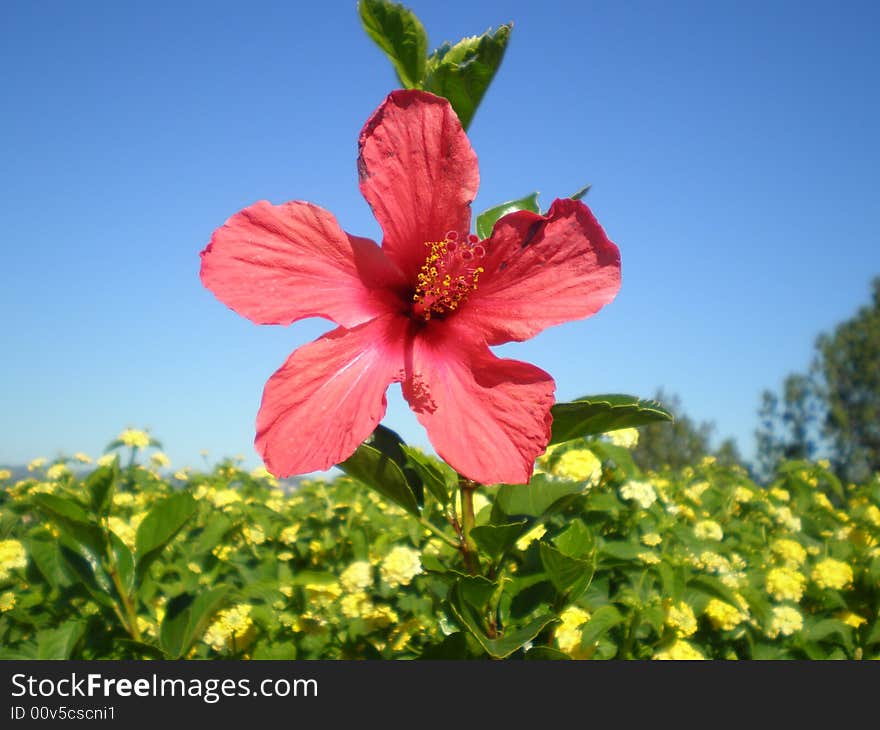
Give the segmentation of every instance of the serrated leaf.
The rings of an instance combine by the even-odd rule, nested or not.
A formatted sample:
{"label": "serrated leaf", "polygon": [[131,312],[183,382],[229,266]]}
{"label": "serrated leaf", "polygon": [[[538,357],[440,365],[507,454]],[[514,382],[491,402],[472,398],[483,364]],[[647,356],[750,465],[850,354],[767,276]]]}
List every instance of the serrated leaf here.
{"label": "serrated leaf", "polygon": [[554,538],[553,542],[556,548],[563,554],[569,557],[578,558],[582,557],[591,551],[594,546],[594,541],[592,535],[587,527],[580,518],[574,518],[566,529]]}
{"label": "serrated leaf", "polygon": [[457,477],[454,471],[444,463],[439,462],[424,454],[414,447],[403,445],[402,448],[411,466],[419,475],[422,481],[441,504],[446,505],[450,500],[450,492],[455,486],[457,482]]}
{"label": "serrated leaf", "polygon": [[495,504],[506,514],[510,516],[521,515],[539,517],[549,510],[554,504],[563,499],[583,492],[583,484],[566,480],[554,479],[542,474],[535,474],[528,485],[503,485],[498,487],[495,498]]}
{"label": "serrated leaf", "polygon": [[338,465],[341,470],[362,482],[415,516],[419,516],[419,507],[416,497],[397,463],[374,447],[362,443],[351,457]]}
{"label": "serrated leaf", "polygon": [[479,214],[476,220],[476,232],[480,239],[486,239],[490,237],[497,221],[506,215],[522,210],[527,210],[536,213],[541,213],[538,201],[538,191],[529,195],[519,199],[506,202],[488,209]]}
{"label": "serrated leaf", "polygon": [[151,563],[158,557],[167,545],[172,540],[195,513],[198,507],[196,500],[187,492],[179,492],[169,496],[155,504],[139,526],[136,537],[136,574],[135,583],[139,585]]}
{"label": "serrated leaf", "polygon": [[593,563],[567,556],[542,541],[539,545],[540,558],[547,575],[560,595],[565,596],[567,603],[577,600],[587,587],[593,575]]}
{"label": "serrated leaf", "polygon": [[448,99],[459,118],[464,129],[468,128],[479,105],[503,59],[512,28],[511,24],[499,26],[494,32],[488,31],[480,36],[466,37],[454,45],[446,43],[439,47],[428,59],[424,89]]}
{"label": "serrated leaf", "polygon": [[418,470],[411,466],[405,451],[406,444],[400,436],[393,430],[379,424],[374,430],[367,443],[395,462],[401,470],[420,507],[423,505],[424,497],[423,481]]}
{"label": "serrated leaf", "polygon": [[225,587],[219,587],[196,596],[189,594],[182,594],[169,601],[160,630],[160,641],[165,653],[174,658],[179,658],[187,654],[194,642],[201,637],[213,617],[226,599],[229,589]]}
{"label": "serrated leaf", "polygon": [[479,548],[494,560],[499,559],[516,541],[524,531],[527,521],[521,521],[506,524],[475,526],[470,533]]}
{"label": "serrated leaf", "polygon": [[640,399],[634,396],[619,394],[588,396],[570,402],[556,403],[551,410],[553,420],[550,444],[555,444],[586,436],[599,434],[618,429],[643,425],[659,421],[673,421],[673,416],[656,401]]}
{"label": "serrated leaf", "polygon": [[491,638],[486,635],[473,607],[463,598],[460,585],[455,585],[450,594],[450,606],[456,618],[476,639],[487,653],[494,658],[503,659],[519,649],[525,644],[535,638],[545,627],[558,620],[553,614],[546,614],[534,619],[522,627],[509,627],[500,638]]}
{"label": "serrated leaf", "polygon": [[85,630],[85,623],[81,621],[72,621],[56,628],[44,629],[37,633],[36,638],[37,647],[36,659],[43,660],[65,660],[69,659],[74,648],[82,637]]}
{"label": "serrated leaf", "polygon": [[402,85],[406,88],[422,88],[426,70],[428,40],[424,27],[415,14],[402,5],[384,0],[359,0],[358,9],[362,25],[369,36],[389,58]]}

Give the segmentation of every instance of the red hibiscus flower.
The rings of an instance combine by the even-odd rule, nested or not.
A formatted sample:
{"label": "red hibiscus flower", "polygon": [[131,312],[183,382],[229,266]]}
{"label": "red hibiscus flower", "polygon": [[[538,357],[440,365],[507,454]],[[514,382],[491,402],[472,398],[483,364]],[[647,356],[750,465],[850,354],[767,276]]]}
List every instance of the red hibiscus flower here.
{"label": "red hibiscus flower", "polygon": [[421,91],[394,91],[374,113],[360,134],[358,167],[361,190],[383,230],[383,245],[344,232],[332,214],[310,203],[295,201],[275,206],[263,200],[237,213],[215,232],[201,256],[201,282],[230,308],[258,324],[288,324],[306,317],[325,317],[340,326],[294,352],[266,384],[257,420],[256,447],[270,472],[280,477],[323,470],[347,458],[370,435],[385,413],[387,386],[397,381],[439,455],[462,475],[481,483],[526,483],[536,460],[548,444],[555,383],[550,375],[531,364],[495,357],[488,346],[531,338],[546,327],[592,315],[614,298],[620,287],[620,254],[584,203],[558,198],[545,216],[522,210],[502,217],[484,242],[470,234],[471,204],[480,182],[476,155],[447,100]]}

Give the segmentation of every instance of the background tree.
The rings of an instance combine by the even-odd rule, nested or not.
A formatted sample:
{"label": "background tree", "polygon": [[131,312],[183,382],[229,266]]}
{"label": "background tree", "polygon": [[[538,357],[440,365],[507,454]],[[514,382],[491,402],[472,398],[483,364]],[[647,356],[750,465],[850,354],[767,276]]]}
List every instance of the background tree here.
{"label": "background tree", "polygon": [[866,479],[873,472],[880,471],[880,276],[872,281],[872,301],[859,309],[853,317],[837,326],[832,333],[820,335],[817,342],[817,367],[821,376],[823,396],[827,410],[824,427],[825,434],[833,444],[835,465],[843,476],[850,480]]}

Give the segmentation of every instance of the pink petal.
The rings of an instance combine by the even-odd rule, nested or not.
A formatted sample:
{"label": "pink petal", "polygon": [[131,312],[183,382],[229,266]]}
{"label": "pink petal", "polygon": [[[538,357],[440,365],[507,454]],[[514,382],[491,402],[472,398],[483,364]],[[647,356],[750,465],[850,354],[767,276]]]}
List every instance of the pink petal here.
{"label": "pink petal", "polygon": [[256,447],[270,472],[279,477],[327,469],[350,456],[371,433],[384,415],[386,408],[385,392],[389,384],[403,378],[405,340],[409,322],[405,317],[386,315],[349,330],[339,328],[296,350],[266,384],[257,421]]}
{"label": "pink petal", "polygon": [[535,460],[545,449],[550,437],[551,415],[555,385],[550,375],[529,363],[496,358],[483,342],[476,342],[452,320],[433,322],[415,337],[403,388],[405,396],[427,431],[431,442],[439,455],[461,474],[480,483],[525,483],[529,480]]}
{"label": "pink petal", "polygon": [[621,283],[620,256],[617,246],[610,241],[588,207],[582,203],[568,199],[557,199],[545,217],[525,210],[510,214],[497,221],[491,236],[483,245],[487,251],[478,289],[471,293],[466,304],[457,316],[469,326],[483,333],[490,345],[529,339],[547,327],[593,315],[616,296]]}
{"label": "pink petal", "polygon": [[477,158],[455,113],[447,100],[423,91],[393,91],[366,123],[360,136],[358,165],[361,191],[371,207],[384,232],[383,249],[412,282],[426,258],[425,242],[443,241],[448,230],[466,234],[470,229],[470,206],[479,186]]}
{"label": "pink petal", "polygon": [[373,242],[346,234],[330,213],[312,204],[296,201],[276,206],[262,200],[234,215],[214,233],[209,244],[201,254],[201,280],[224,304],[258,324],[287,324],[306,317],[321,316],[347,327],[352,327],[387,312],[397,299],[391,290],[402,285],[401,275]]}

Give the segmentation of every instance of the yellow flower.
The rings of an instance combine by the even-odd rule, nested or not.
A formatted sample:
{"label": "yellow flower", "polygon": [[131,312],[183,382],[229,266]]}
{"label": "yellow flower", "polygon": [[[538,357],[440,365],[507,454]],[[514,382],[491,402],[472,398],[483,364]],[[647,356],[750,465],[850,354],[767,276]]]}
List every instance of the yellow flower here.
{"label": "yellow flower", "polygon": [[712,598],[705,608],[704,613],[708,618],[714,628],[727,631],[731,630],[746,619],[747,617],[740,609],[730,604],[715,598]]}
{"label": "yellow flower", "polygon": [[650,483],[642,481],[630,480],[623,485],[620,489],[620,494],[621,498],[637,502],[643,509],[647,509],[656,501],[657,497],[655,490]]}
{"label": "yellow flower", "polygon": [[695,484],[685,489],[684,494],[692,501],[697,504],[701,504],[701,500],[703,493],[709,489],[710,485],[706,480]]}
{"label": "yellow flower", "polygon": [[154,467],[161,468],[170,466],[170,460],[167,455],[162,452],[155,452],[150,456],[150,460]]}
{"label": "yellow flower", "polygon": [[641,542],[645,545],[651,547],[655,547],[662,542],[662,537],[656,532],[645,533],[645,534],[641,536]]}
{"label": "yellow flower", "polygon": [[363,591],[372,585],[373,580],[372,571],[372,567],[368,561],[356,561],[348,566],[343,572],[340,577],[340,582],[344,590],[349,593],[355,593],[359,591]]}
{"label": "yellow flower", "polygon": [[574,449],[564,452],[551,468],[551,474],[575,481],[583,481],[592,486],[598,483],[601,477],[601,462],[590,449]]}
{"label": "yellow flower", "polygon": [[569,606],[560,614],[561,624],[556,628],[555,635],[559,649],[576,659],[586,659],[593,654],[594,648],[581,649],[582,631],[581,627],[589,621],[591,615],[582,608],[575,606]]}
{"label": "yellow flower", "polygon": [[222,508],[241,501],[241,496],[235,489],[230,488],[208,491],[207,498],[218,508]]}
{"label": "yellow flower", "polygon": [[776,601],[786,601],[799,602],[803,594],[806,581],[805,577],[799,572],[789,567],[773,568],[767,572],[765,580],[767,593]]}
{"label": "yellow flower", "polygon": [[0,541],[0,580],[4,580],[8,578],[13,570],[26,568],[27,564],[27,554],[23,544],[14,538]]}
{"label": "yellow flower", "polygon": [[57,480],[70,474],[69,468],[63,463],[56,463],[49,467],[46,472],[46,478],[50,480]]}
{"label": "yellow flower", "polygon": [[836,617],[844,623],[856,629],[857,629],[864,624],[867,623],[867,619],[850,611],[843,611],[836,614]]}
{"label": "yellow flower", "polygon": [[300,528],[300,524],[296,524],[284,528],[279,535],[279,541],[287,545],[295,545]]}
{"label": "yellow flower", "polygon": [[652,659],[657,660],[703,660],[706,658],[701,651],[688,642],[681,639],[678,639],[664,649],[655,653]]}
{"label": "yellow flower", "polygon": [[541,538],[546,532],[546,528],[543,524],[539,524],[526,533],[517,540],[515,544],[517,549],[524,552],[532,542]]}
{"label": "yellow flower", "polygon": [[790,508],[786,506],[777,507],[771,506],[770,511],[776,522],[792,532],[799,532],[802,526],[801,519],[793,514]]}
{"label": "yellow flower", "polygon": [[252,638],[254,626],[253,621],[250,617],[251,605],[240,604],[219,612],[205,633],[203,640],[218,652],[227,648],[239,650],[246,646]]}
{"label": "yellow flower", "polygon": [[92,458],[86,454],[82,452],[76,452],[73,457],[73,459],[80,463],[84,464],[88,464],[92,463]]}
{"label": "yellow flower", "polygon": [[322,605],[330,603],[342,595],[342,589],[338,582],[334,581],[326,583],[308,583],[303,586],[308,601]]}
{"label": "yellow flower", "polygon": [[714,540],[719,541],[723,539],[723,531],[721,527],[717,522],[710,520],[703,520],[696,523],[694,527],[694,534],[698,539],[707,540]]}
{"label": "yellow flower", "polygon": [[815,492],[814,495],[814,500],[815,504],[821,508],[825,509],[833,512],[834,508],[827,496],[827,495],[821,492]]}
{"label": "yellow flower", "polygon": [[362,616],[373,609],[373,605],[366,593],[362,591],[358,591],[344,595],[340,602],[340,610],[344,617],[351,618],[358,618]]}
{"label": "yellow flower", "polygon": [[652,551],[644,551],[637,555],[638,559],[643,563],[647,565],[655,565],[660,563],[661,561],[660,557]]}
{"label": "yellow flower", "polygon": [[260,525],[255,524],[253,525],[247,525],[242,528],[242,535],[246,543],[250,545],[260,545],[264,543],[267,538],[263,529]]}
{"label": "yellow flower", "polygon": [[839,590],[849,586],[853,580],[853,572],[851,567],[847,563],[831,558],[826,558],[815,565],[811,574],[812,580],[818,587]]}
{"label": "yellow flower", "polygon": [[778,556],[787,564],[795,566],[800,566],[805,562],[807,557],[806,550],[797,541],[785,538],[780,538],[771,543],[771,551]]}
{"label": "yellow flower", "polygon": [[43,467],[46,463],[46,458],[42,457],[38,457],[30,462],[27,466],[27,470],[30,472],[33,472]]}
{"label": "yellow flower", "polygon": [[0,613],[2,613],[11,610],[15,606],[16,600],[15,594],[10,591],[0,594]]}
{"label": "yellow flower", "polygon": [[4,481],[10,479],[12,476],[12,472],[7,469],[0,469],[0,481]]}
{"label": "yellow flower", "polygon": [[774,639],[781,635],[784,636],[789,636],[803,628],[803,618],[800,612],[792,606],[782,605],[782,606],[773,606],[769,623],[765,631],[768,638]]}
{"label": "yellow flower", "polygon": [[667,611],[666,624],[675,630],[678,637],[685,638],[695,633],[697,629],[697,620],[691,607],[685,601],[680,601],[676,604],[670,605]]}
{"label": "yellow flower", "polygon": [[108,466],[113,463],[116,458],[115,454],[105,454],[97,459],[97,466]]}
{"label": "yellow flower", "polygon": [[189,562],[186,567],[191,572],[197,575],[202,573],[202,568],[198,563],[194,562]]}
{"label": "yellow flower", "polygon": [[750,502],[754,496],[754,491],[742,486],[737,486],[734,491],[734,501],[741,504]]}
{"label": "yellow flower", "polygon": [[789,502],[791,498],[790,492],[782,488],[776,487],[769,490],[769,495],[775,499],[782,502]]}
{"label": "yellow flower", "polygon": [[135,429],[124,429],[116,439],[120,441],[126,446],[133,448],[147,448],[150,444],[150,439],[149,434],[144,431]]}
{"label": "yellow flower", "polygon": [[422,572],[419,552],[406,546],[396,546],[387,555],[381,565],[380,571],[382,579],[392,588],[409,584],[416,575]]}
{"label": "yellow flower", "polygon": [[212,554],[216,556],[221,562],[228,560],[229,556],[234,552],[234,546],[230,545],[216,545],[212,550]]}
{"label": "yellow flower", "polygon": [[638,445],[639,437],[639,433],[637,429],[633,428],[625,428],[608,432],[605,434],[615,446],[631,449]]}

